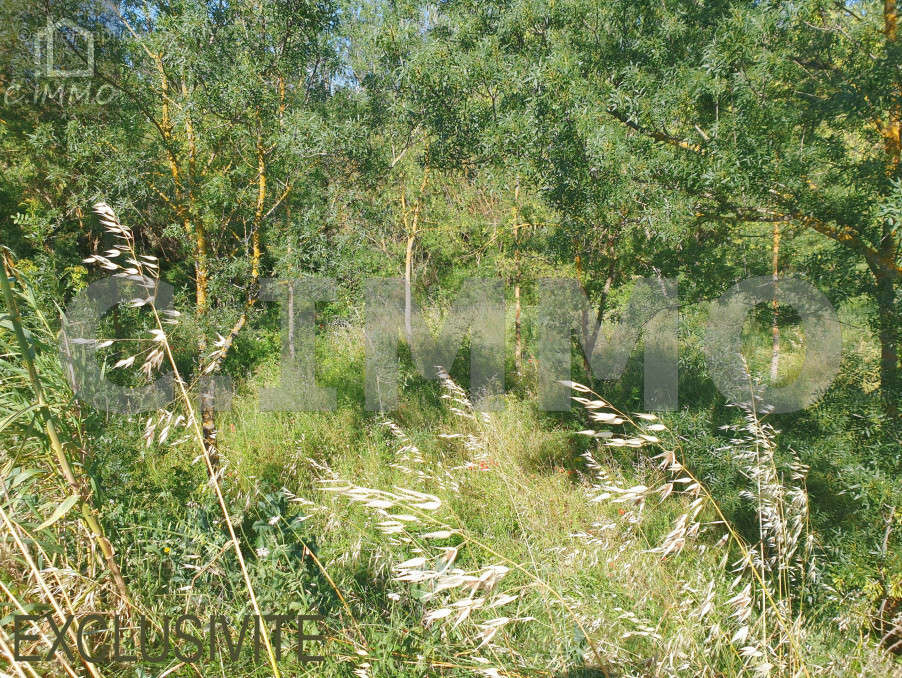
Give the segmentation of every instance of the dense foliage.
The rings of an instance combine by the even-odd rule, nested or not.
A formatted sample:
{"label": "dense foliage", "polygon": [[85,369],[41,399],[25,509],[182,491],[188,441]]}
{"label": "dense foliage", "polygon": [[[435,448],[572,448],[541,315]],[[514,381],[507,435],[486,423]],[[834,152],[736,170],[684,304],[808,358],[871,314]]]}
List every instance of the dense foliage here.
{"label": "dense foliage", "polygon": [[[322,666],[286,664],[280,670],[333,675],[890,675],[902,650],[902,305],[902,48],[896,0],[704,1],[555,0],[126,2],[0,2],[0,243],[6,284],[0,320],[0,642],[5,662],[13,648],[12,614],[98,611],[157,620],[195,610],[232,617],[261,610],[325,614]],[[736,282],[752,276],[795,276],[827,295],[842,324],[843,356],[833,385],[803,411],[774,415],[729,403],[714,387],[702,346],[710,304]],[[407,340],[416,305],[435,329],[467,277],[501,278],[508,305],[504,410],[483,415],[469,403],[469,343],[438,381],[424,378],[406,346],[400,351],[401,400],[394,413],[365,409],[366,279],[402,278]],[[173,285],[174,314],[150,298],[114,308],[102,320],[96,360],[111,382],[132,387],[175,374],[172,403],[138,415],[98,411],[78,399],[59,359],[63,310],[91,283],[114,274]],[[680,303],[679,405],[676,411],[628,417],[644,407],[642,352],[637,349],[617,382],[593,375],[593,354],[622,317],[637,278],[676,280]],[[590,303],[574,336],[572,380],[593,390],[567,413],[541,412],[538,393],[539,278],[575,278]],[[796,311],[775,301],[755,308],[742,329],[744,358],[754,384],[783,384],[797,377],[806,347]],[[260,391],[298,375],[278,363],[315,355],[317,381],[336,390],[336,409],[322,412],[261,412]],[[131,664],[98,666],[59,653],[53,662],[7,664],[18,675],[133,675]],[[335,296],[314,306],[291,292],[277,305],[263,280],[314,277],[336,280]],[[140,664],[139,674],[208,675],[221,656],[204,663]],[[246,651],[225,675],[262,675],[279,669]],[[284,320],[314,310],[317,336],[307,344]],[[227,409],[211,384],[229,376],[238,393]]]}

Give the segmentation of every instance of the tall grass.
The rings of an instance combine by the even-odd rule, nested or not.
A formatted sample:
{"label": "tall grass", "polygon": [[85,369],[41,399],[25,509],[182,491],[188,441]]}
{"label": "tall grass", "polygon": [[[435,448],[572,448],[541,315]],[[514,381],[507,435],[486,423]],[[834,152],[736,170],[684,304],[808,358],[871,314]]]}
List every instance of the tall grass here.
{"label": "tall grass", "polygon": [[[177,385],[176,400],[146,417],[93,417],[75,402],[56,361],[53,325],[29,295],[25,278],[14,276],[5,282],[25,312],[0,330],[3,387],[0,392],[2,587],[8,613],[47,610],[59,622],[66,614],[99,611],[146,615],[158,624],[163,616],[202,609],[225,615],[293,609],[326,615],[325,664],[310,666],[275,661],[271,643],[262,666],[246,653],[235,664],[197,663],[138,667],[171,675],[217,675],[430,676],[888,676],[902,673],[873,636],[841,628],[817,606],[825,583],[811,520],[806,467],[786,449],[767,416],[749,406],[726,428],[699,441],[677,428],[681,413],[664,418],[625,411],[581,384],[571,383],[581,417],[548,418],[518,396],[506,395],[504,411],[479,412],[449,372],[442,371],[437,392],[424,385],[391,416],[361,414],[361,394],[347,376],[363,363],[356,330],[335,330],[324,378],[339,387],[339,408],[332,413],[259,413],[252,381],[218,422],[221,466],[211,464],[194,408],[197,387],[181,374],[170,341],[182,318],[156,310],[151,295],[139,307],[152,322],[149,333],[111,346],[110,367],[140,381],[167,366]],[[739,497],[754,520],[740,527],[687,457],[690,443],[739,470]],[[157,274],[156,261],[137,252],[130,230],[102,204],[97,211],[118,244],[93,262],[116,275],[132,268],[153,287]],[[52,664],[13,663],[9,625],[3,623],[0,648],[15,675],[134,675],[135,666],[82,664],[60,652]],[[122,596],[96,532],[77,507],[87,508],[110,543],[130,600]],[[46,424],[50,421],[79,490],[75,497]],[[49,625],[40,622],[34,647],[50,647]]]}
{"label": "tall grass", "polygon": [[[72,402],[60,399],[62,376],[57,364],[38,363],[46,348],[55,346],[55,337],[25,278],[18,273],[12,255],[4,249],[0,280],[6,311],[2,320],[7,330],[2,343],[2,373],[3,391],[0,397],[0,434],[3,442],[0,475],[3,493],[0,502],[3,570],[7,577],[1,588],[12,615],[45,608],[60,628],[82,603],[103,604],[109,611],[126,611],[130,605],[130,595],[121,574],[115,553],[101,525],[102,515],[94,504],[87,478],[77,470],[90,453],[85,444],[82,422]],[[33,667],[12,661],[11,643],[5,628],[0,647],[19,675],[35,674]],[[74,538],[85,547],[83,553],[75,555],[60,550],[55,545]],[[32,625],[44,651],[53,646],[53,639],[45,626]],[[58,651],[60,669],[75,677],[77,663]],[[99,677],[101,673],[92,663],[81,662],[90,675]],[[76,524],[62,522],[72,511],[81,517]],[[78,629],[77,622],[68,627],[68,637],[74,642]],[[22,303],[29,312],[27,327],[19,308]]]}
{"label": "tall grass", "polygon": [[[444,398],[459,426],[436,436],[457,446],[429,459],[394,422],[389,424],[404,463],[398,467],[418,489],[397,485],[385,490],[343,480],[328,467],[319,466],[326,491],[363,508],[391,555],[389,586],[403,587],[389,595],[427,628],[438,630],[461,666],[489,675],[530,674],[545,666],[562,673],[577,664],[607,675],[848,675],[857,662],[857,675],[875,675],[892,670],[874,647],[862,642],[842,661],[831,661],[801,605],[816,569],[807,521],[804,469],[796,464],[787,478],[777,472],[773,455],[776,432],[748,408],[744,428],[734,432],[728,450],[743,464],[750,484],[746,496],[760,516],[758,542],[749,544],[727,520],[708,489],[680,462],[678,445],[666,446],[661,437],[680,442],[651,414],[627,415],[584,386],[572,383],[593,427],[579,432],[599,442],[598,450],[585,452],[585,466],[575,483],[585,494],[582,519],[592,524],[569,535],[577,544],[539,547],[525,519],[531,508],[518,458],[505,455],[505,430],[496,415],[476,412],[461,389],[443,373]],[[461,503],[481,500],[467,493],[472,476],[491,503],[495,520],[508,523],[523,541],[516,544],[473,518],[480,511]],[[633,472],[618,471],[608,453],[613,448],[632,448],[642,454]],[[549,512],[560,506],[560,500],[548,502]],[[561,572],[562,563],[576,571]],[[499,615],[501,603],[511,609]],[[574,631],[580,648],[574,653]]]}

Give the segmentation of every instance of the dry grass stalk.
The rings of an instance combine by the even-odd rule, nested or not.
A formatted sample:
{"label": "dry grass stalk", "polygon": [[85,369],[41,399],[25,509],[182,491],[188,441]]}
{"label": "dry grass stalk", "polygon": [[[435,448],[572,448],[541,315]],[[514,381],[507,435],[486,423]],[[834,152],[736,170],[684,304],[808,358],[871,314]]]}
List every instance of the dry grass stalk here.
{"label": "dry grass stalk", "polygon": [[[160,366],[165,358],[171,368],[178,393],[178,400],[185,411],[184,420],[192,431],[200,453],[195,460],[203,459],[208,471],[211,486],[223,517],[255,615],[262,615],[230,513],[223,494],[220,481],[224,468],[217,469],[212,456],[215,452],[207,444],[186,383],[179,371],[172,353],[165,326],[177,323],[178,313],[173,311],[160,311],[156,308],[153,295],[132,301],[135,307],[148,307],[157,326],[150,330],[152,344],[143,353],[142,372],[147,377]],[[155,289],[160,269],[154,257],[137,254],[134,237],[129,228],[121,224],[112,209],[105,203],[97,203],[94,209],[107,231],[116,238],[117,246],[105,253],[106,257],[96,256],[87,259],[86,263],[95,263],[119,276],[140,282],[149,291]],[[280,672],[268,630],[264,624],[261,633],[274,676],[279,677]],[[119,257],[124,258],[125,264],[118,263]]]}

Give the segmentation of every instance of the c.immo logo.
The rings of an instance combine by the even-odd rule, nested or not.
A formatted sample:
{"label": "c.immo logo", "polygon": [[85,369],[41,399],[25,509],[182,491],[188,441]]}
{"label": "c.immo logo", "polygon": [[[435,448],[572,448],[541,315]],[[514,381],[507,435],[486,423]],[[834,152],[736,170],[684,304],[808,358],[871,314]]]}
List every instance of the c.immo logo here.
{"label": "c.immo logo", "polygon": [[[212,615],[205,621],[193,613],[153,620],[139,615],[136,625],[129,626],[120,616],[93,613],[78,616],[68,615],[59,626],[52,615],[13,615],[14,660],[20,662],[52,661],[59,652],[72,661],[76,654],[85,661],[95,664],[122,663],[164,663],[174,660],[191,663],[220,662],[237,662],[252,649],[254,661],[259,663],[264,652],[263,629],[267,631],[277,661],[281,661],[287,645],[297,662],[304,664],[324,661],[324,657],[308,653],[311,643],[323,642],[323,635],[308,632],[324,619],[321,615],[291,614],[244,615],[236,625],[228,617]],[[44,631],[43,619],[50,633]]]}
{"label": "c.immo logo", "polygon": [[32,44],[34,70],[32,75],[12,80],[3,88],[3,103],[6,107],[22,104],[42,105],[53,103],[64,109],[88,104],[104,106],[116,97],[117,91],[112,85],[105,83],[95,87],[93,77],[95,73],[95,35],[68,18],[56,19],[48,16],[45,27],[35,33]]}
{"label": "c.immo logo", "polygon": [[36,65],[39,71],[48,78],[91,78],[94,74],[94,37],[92,33],[68,19],[55,20],[48,16],[45,29],[39,31],[36,37],[34,47]]}

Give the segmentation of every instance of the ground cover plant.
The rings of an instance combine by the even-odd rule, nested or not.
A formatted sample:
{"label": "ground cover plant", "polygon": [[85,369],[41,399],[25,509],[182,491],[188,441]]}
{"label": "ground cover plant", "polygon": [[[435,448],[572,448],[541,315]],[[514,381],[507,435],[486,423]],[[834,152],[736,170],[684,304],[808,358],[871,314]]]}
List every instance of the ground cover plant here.
{"label": "ground cover plant", "polygon": [[[902,676],[902,433],[899,350],[902,93],[897,3],[887,2],[301,2],[240,0],[229,3],[1,3],[0,222],[0,676],[711,676]],[[767,390],[802,379],[813,350],[803,311],[773,295],[751,306],[737,334],[744,392],[725,397],[711,358],[709,325],[731,285],[753,277],[810,284],[831,303],[842,342],[831,383],[795,412],[773,412]],[[425,365],[418,326],[439,337],[473,278],[497,280],[504,300],[503,381],[491,402],[470,367],[486,357],[477,332],[464,333],[459,352]],[[572,319],[571,369],[556,385],[569,393],[570,409],[548,411],[543,279],[571,279],[587,300]],[[637,294],[677,288],[666,310],[679,318],[675,406],[647,407],[654,323],[634,320]],[[374,407],[369,389],[375,331],[367,281],[392,278],[398,404]],[[126,296],[88,326],[81,299],[110,281],[123,282]],[[333,393],[313,407],[272,407],[274,388],[307,398],[312,381]],[[130,408],[112,407],[114,389],[145,389]],[[603,359],[637,338],[621,368]]]}

